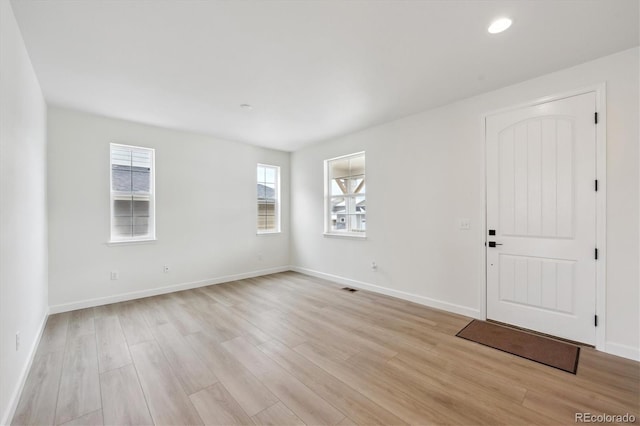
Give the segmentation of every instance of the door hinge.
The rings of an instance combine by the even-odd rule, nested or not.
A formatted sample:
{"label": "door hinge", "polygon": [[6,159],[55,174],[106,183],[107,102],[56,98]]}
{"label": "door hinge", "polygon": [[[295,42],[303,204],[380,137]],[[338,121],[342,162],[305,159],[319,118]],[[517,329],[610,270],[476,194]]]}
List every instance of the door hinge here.
{"label": "door hinge", "polygon": [[597,261],[598,257],[598,250],[599,249],[595,248],[595,257],[594,257]]}
{"label": "door hinge", "polygon": [[594,114],[594,120],[595,124],[598,124],[598,114],[596,111]]}
{"label": "door hinge", "polygon": [[595,190],[597,193],[598,189],[598,181],[596,178],[595,183]]}
{"label": "door hinge", "polygon": [[598,315],[594,315],[594,326],[597,327],[598,325]]}

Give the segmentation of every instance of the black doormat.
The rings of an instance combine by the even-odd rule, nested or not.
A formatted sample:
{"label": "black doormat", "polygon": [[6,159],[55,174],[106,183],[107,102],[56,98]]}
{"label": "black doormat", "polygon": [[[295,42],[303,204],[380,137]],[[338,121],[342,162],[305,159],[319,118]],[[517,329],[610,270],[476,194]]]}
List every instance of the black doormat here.
{"label": "black doormat", "polygon": [[579,359],[580,347],[567,343],[519,330],[483,321],[473,320],[459,332],[456,336],[524,358],[571,373],[576,374]]}

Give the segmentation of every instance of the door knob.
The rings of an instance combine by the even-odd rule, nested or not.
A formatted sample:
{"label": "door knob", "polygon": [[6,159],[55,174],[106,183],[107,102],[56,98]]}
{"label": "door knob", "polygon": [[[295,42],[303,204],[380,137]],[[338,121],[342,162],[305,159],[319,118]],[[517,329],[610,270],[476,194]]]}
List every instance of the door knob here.
{"label": "door knob", "polygon": [[492,241],[490,242],[489,243],[489,247],[495,247],[500,245],[504,245],[501,243],[497,243]]}

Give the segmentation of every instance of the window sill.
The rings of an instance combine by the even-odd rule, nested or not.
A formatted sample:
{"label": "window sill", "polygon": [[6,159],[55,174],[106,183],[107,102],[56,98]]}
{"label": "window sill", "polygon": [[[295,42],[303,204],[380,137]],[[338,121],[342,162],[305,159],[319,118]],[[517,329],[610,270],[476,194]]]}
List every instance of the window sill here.
{"label": "window sill", "polygon": [[154,238],[152,239],[147,239],[129,240],[125,240],[107,241],[105,244],[108,246],[134,245],[147,244],[155,244],[158,240]]}
{"label": "window sill", "polygon": [[263,232],[256,232],[256,235],[259,236],[277,235],[283,234],[282,233],[282,231],[267,231]]}
{"label": "window sill", "polygon": [[352,239],[363,240],[367,239],[366,234],[346,233],[335,233],[325,232],[323,237],[336,238],[341,238]]}

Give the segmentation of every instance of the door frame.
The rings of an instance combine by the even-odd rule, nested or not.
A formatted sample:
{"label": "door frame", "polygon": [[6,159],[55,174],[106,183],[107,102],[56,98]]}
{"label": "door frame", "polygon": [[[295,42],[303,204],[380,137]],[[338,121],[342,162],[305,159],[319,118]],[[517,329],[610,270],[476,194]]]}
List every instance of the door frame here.
{"label": "door frame", "polygon": [[482,231],[481,242],[483,263],[482,270],[483,278],[479,290],[480,310],[479,315],[482,320],[487,320],[487,288],[488,284],[487,267],[487,248],[485,244],[487,240],[487,188],[486,159],[487,146],[486,119],[490,116],[588,93],[596,93],[596,111],[598,115],[598,122],[596,128],[596,178],[598,182],[598,190],[596,194],[596,246],[598,250],[598,259],[596,263],[596,300],[595,313],[598,317],[598,324],[596,328],[596,349],[600,351],[606,351],[606,260],[607,256],[606,245],[606,126],[607,119],[606,108],[606,82],[539,98],[530,101],[486,112],[481,116],[484,143],[482,172],[483,192],[482,196],[484,204],[481,214]]}

